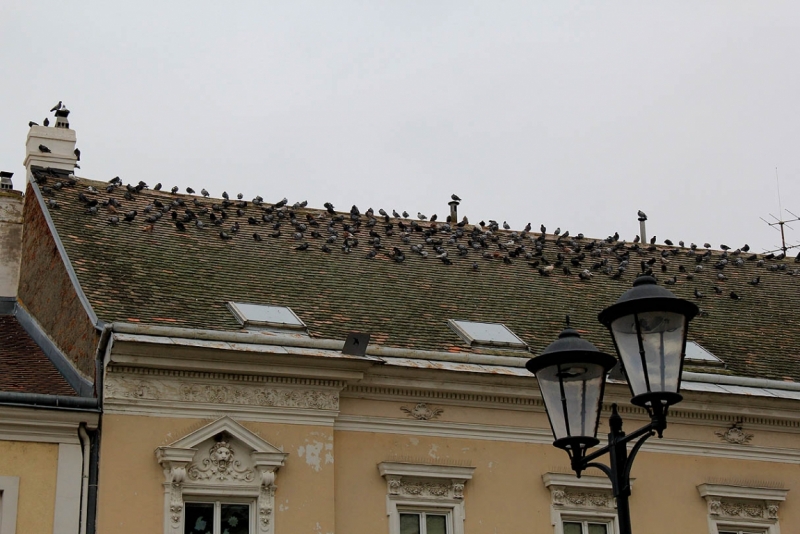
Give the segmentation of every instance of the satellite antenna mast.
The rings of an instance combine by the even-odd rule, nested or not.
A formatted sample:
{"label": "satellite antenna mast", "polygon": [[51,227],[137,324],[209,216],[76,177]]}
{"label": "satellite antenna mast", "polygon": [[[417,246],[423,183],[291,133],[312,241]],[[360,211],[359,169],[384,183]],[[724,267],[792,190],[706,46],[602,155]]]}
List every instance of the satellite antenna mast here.
{"label": "satellite antenna mast", "polygon": [[[779,250],[783,251],[784,255],[787,253],[787,250],[800,247],[800,243],[791,246],[787,246],[785,236],[785,226],[793,230],[793,229],[788,223],[800,221],[800,216],[787,209],[783,210],[781,203],[780,187],[777,167],[775,168],[779,208],[779,218],[771,214],[770,215],[776,222],[771,222],[760,216],[761,220],[777,230],[779,230],[781,234],[781,246],[777,249],[768,252],[776,252]],[[785,211],[795,218],[787,220],[783,220],[783,212]]]}

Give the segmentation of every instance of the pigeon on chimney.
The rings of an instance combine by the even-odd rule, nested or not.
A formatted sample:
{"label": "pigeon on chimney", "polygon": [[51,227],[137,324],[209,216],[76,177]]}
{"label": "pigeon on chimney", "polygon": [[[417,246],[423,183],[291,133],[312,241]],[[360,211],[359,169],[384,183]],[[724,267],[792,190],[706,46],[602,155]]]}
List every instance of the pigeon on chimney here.
{"label": "pigeon on chimney", "polygon": [[647,215],[642,210],[638,210],[637,214],[639,218],[644,219],[642,220],[647,220]]}
{"label": "pigeon on chimney", "polygon": [[38,126],[38,123],[37,123],[33,121],[29,121],[28,126],[29,124],[29,128],[34,126]]}
{"label": "pigeon on chimney", "polygon": [[46,117],[43,122],[43,126],[48,127],[49,125],[49,119]]}
{"label": "pigeon on chimney", "polygon": [[456,194],[452,194],[451,197],[452,200],[455,201],[460,202],[461,200]]}
{"label": "pigeon on chimney", "polygon": [[62,101],[59,101],[58,104],[57,104],[50,109],[50,112],[53,112],[61,109],[62,107]]}
{"label": "pigeon on chimney", "polygon": [[77,157],[77,161],[80,161],[80,153],[81,153],[79,149],[77,147],[74,151],[75,156]]}
{"label": "pigeon on chimney", "polygon": [[47,153],[51,153],[51,150],[46,146],[42,144],[40,144],[38,148],[40,152]]}

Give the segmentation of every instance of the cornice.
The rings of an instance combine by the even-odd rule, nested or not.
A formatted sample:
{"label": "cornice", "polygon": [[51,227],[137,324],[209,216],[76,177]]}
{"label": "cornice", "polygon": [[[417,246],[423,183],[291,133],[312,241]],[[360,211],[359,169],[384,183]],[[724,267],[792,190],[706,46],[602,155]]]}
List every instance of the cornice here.
{"label": "cornice", "polygon": [[24,441],[54,443],[64,443],[79,444],[78,427],[81,423],[86,423],[89,428],[96,428],[99,420],[99,414],[95,413],[10,407],[6,406],[0,415],[0,440],[9,441]]}

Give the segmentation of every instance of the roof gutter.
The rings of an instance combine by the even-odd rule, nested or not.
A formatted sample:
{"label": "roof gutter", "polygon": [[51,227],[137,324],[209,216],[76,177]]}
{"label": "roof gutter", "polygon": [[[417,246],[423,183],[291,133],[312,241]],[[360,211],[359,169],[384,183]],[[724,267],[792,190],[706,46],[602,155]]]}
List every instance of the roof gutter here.
{"label": "roof gutter", "polygon": [[0,391],[0,405],[24,405],[29,407],[55,409],[99,412],[99,402],[97,398],[77,397],[54,395]]}
{"label": "roof gutter", "polygon": [[[284,346],[341,351],[345,342],[336,340],[246,332],[235,332],[147,325],[115,322],[110,326],[113,332],[200,340]],[[518,357],[467,353],[453,353],[438,351],[428,351],[380,346],[371,344],[366,351],[368,355],[380,357],[405,358],[496,366],[523,368],[528,359],[527,355]],[[724,375],[699,373],[684,371],[681,378],[686,381],[762,388],[791,391],[800,391],[800,383]]]}
{"label": "roof gutter", "polygon": [[[177,338],[277,346],[288,346],[302,348],[341,351],[344,345],[344,341],[262,333],[221,331],[200,329],[193,329],[114,322],[111,330],[120,333],[146,335]],[[369,356],[419,359],[500,366],[523,367],[528,358],[527,352],[519,357],[466,353],[453,353],[438,351],[428,351],[378,346],[371,343],[366,351]]]}

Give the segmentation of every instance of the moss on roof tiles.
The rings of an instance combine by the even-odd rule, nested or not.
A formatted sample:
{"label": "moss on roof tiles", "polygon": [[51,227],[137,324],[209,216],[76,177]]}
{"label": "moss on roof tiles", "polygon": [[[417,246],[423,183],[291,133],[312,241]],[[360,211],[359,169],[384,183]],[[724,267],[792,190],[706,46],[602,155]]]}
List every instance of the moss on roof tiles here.
{"label": "moss on roof tiles", "polygon": [[[386,237],[382,218],[374,229],[382,236],[383,252],[367,260],[369,229],[362,226],[356,237],[360,243],[348,253],[341,252],[342,239],[331,245],[332,253],[321,251],[330,215],[314,208],[293,210],[302,223],[308,213],[319,220],[323,238],[314,239],[308,230],[301,241],[295,240],[289,221],[283,219],[280,238],[271,238],[271,224],[249,225],[248,216],[260,220],[264,209],[249,202],[239,217],[234,206],[227,209],[226,233],[235,220],[242,228],[229,240],[222,240],[207,215],[200,215],[206,230],[187,223],[185,232],[178,231],[168,215],[152,225],[145,222],[144,207],[158,199],[166,205],[181,198],[192,211],[195,197],[208,207],[223,201],[145,189],[125,201],[123,186],[108,194],[103,183],[81,179],[77,186],[51,192],[60,207],[49,211],[83,288],[99,317],[105,321],[130,321],[190,328],[237,330],[241,328],[224,303],[234,301],[289,306],[305,322],[312,337],[344,339],[350,331],[369,332],[386,346],[425,350],[471,352],[477,350],[465,344],[447,325],[447,319],[505,323],[537,353],[556,338],[566,313],[588,339],[607,352],[613,352],[609,337],[595,316],[629,288],[642,260],[658,259],[665,247],[632,253],[628,270],[618,281],[597,270],[589,281],[580,280],[576,273],[598,260],[589,256],[568,276],[556,268],[550,276],[542,276],[522,257],[512,259],[512,265],[497,259],[486,260],[473,250],[461,258],[454,245],[444,244],[452,264],[447,266],[430,254],[427,260],[409,250],[411,244],[422,243],[423,233],[413,232],[410,244],[402,243],[395,219],[395,235]],[[679,297],[696,301],[704,313],[691,323],[690,336],[725,362],[727,371],[743,376],[800,381],[800,277],[787,274],[799,265],[784,259],[788,270],[770,271],[767,267],[781,263],[773,259],[760,268],[756,261],[745,261],[741,268],[730,264],[723,271],[729,280],[718,282],[713,264],[723,254],[717,250],[701,272],[693,273],[697,261],[682,248],[670,261],[665,274],[656,269],[659,278],[678,276],[678,282],[669,288]],[[89,215],[77,197],[91,184],[101,191],[88,197],[102,201],[112,196],[122,204],[118,216],[134,208],[139,213],[133,222],[108,223],[109,211],[101,207],[97,215]],[[566,265],[575,254],[556,246],[553,236],[547,236],[543,255],[553,261],[559,252],[566,254]],[[407,258],[400,264],[385,254],[397,246]],[[695,275],[693,281],[677,271],[679,264]],[[300,252],[294,248],[305,240],[311,247]],[[615,269],[617,262],[613,255],[603,252]],[[704,292],[705,298],[695,300],[694,289]],[[719,296],[711,288],[717,284],[725,291]],[[728,296],[733,290],[743,298],[737,301]],[[255,230],[263,237],[259,243],[251,237]],[[746,283],[761,275],[759,286]],[[525,352],[497,351],[527,357]],[[505,241],[511,232],[497,231]]]}

